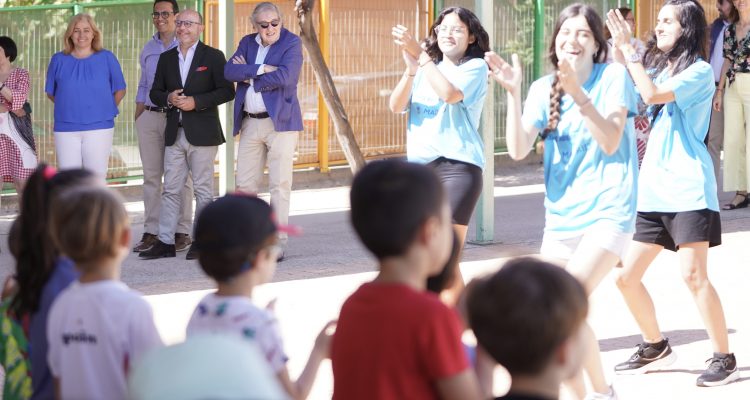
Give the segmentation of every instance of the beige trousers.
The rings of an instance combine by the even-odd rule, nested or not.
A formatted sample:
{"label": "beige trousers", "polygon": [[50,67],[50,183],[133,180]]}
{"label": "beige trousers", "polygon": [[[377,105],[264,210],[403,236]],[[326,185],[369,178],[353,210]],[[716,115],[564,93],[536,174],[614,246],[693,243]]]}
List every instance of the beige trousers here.
{"label": "beige trousers", "polygon": [[[259,193],[265,167],[267,162],[269,173],[269,189],[272,206],[279,224],[288,224],[293,172],[294,153],[298,138],[298,132],[294,131],[276,132],[271,118],[257,119],[246,117],[242,122],[237,161],[236,186],[237,190],[250,193]],[[287,242],[287,237],[286,233],[279,233],[280,245],[285,246]]]}
{"label": "beige trousers", "polygon": [[737,73],[734,83],[726,88],[723,102],[724,120],[724,180],[723,185],[724,191],[746,191],[748,187],[750,167],[750,156],[748,152],[750,148],[747,144],[750,133],[750,124],[746,124],[750,117],[750,73]]}

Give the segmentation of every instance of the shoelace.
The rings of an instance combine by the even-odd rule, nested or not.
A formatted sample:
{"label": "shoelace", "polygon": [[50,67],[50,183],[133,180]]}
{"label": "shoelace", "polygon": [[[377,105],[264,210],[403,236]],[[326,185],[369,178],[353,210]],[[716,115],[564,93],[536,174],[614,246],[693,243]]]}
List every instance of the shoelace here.
{"label": "shoelace", "polygon": [[708,365],[707,370],[711,372],[719,372],[723,371],[728,370],[728,366],[730,359],[728,358],[717,358],[713,357],[706,360],[706,362]]}
{"label": "shoelace", "polygon": [[649,345],[645,343],[641,343],[637,345],[638,349],[632,356],[631,355],[630,361],[635,361],[644,354],[645,350],[649,347]]}

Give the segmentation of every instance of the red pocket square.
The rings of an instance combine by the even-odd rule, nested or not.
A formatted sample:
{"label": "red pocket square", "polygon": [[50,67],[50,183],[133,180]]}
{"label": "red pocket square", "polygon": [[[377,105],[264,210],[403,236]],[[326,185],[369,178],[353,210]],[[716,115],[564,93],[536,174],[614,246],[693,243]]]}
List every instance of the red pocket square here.
{"label": "red pocket square", "polygon": [[200,72],[205,71],[209,68],[205,66],[201,66],[196,69],[196,72]]}

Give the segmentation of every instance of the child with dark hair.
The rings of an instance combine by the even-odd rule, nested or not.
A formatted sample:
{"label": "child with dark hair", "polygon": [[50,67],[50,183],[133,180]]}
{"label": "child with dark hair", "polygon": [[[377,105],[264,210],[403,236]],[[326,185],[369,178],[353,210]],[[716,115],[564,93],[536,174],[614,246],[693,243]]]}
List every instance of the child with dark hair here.
{"label": "child with dark hair", "polygon": [[259,308],[250,300],[254,288],[271,280],[275,270],[280,249],[277,245],[277,232],[283,229],[287,234],[295,232],[291,227],[277,225],[271,207],[264,201],[254,196],[237,193],[226,195],[205,207],[196,220],[194,245],[199,252],[199,262],[204,272],[217,282],[217,292],[206,295],[197,306],[187,326],[188,338],[205,334],[222,334],[232,336],[252,345],[258,346],[288,395],[295,399],[305,399],[309,394],[321,362],[329,356],[330,338],[329,330],[333,327],[333,322],[329,322],[318,335],[305,368],[296,381],[290,379],[287,364],[288,358],[284,351],[277,321],[271,310]]}
{"label": "child with dark hair", "polygon": [[642,333],[643,341],[630,359],[614,367],[617,374],[635,374],[644,373],[673,363],[676,357],[658,325],[653,301],[642,281],[645,272],[663,248],[678,253],[683,278],[692,295],[707,330],[713,349],[707,368],[697,379],[697,386],[720,386],[739,379],[740,375],[734,354],[730,353],[727,326],[721,301],[707,274],[708,249],[721,244],[721,223],[713,163],[704,141],[708,132],[715,88],[712,68],[706,60],[707,24],[703,7],[695,0],[667,0],[659,12],[654,34],[648,43],[648,49],[642,61],[628,40],[633,35],[620,12],[608,11],[608,24],[614,43],[629,61],[627,67],[645,103],[651,105],[652,117],[651,138],[644,157],[638,187],[636,233],[617,279],[617,284]]}
{"label": "child with dark hair", "polygon": [[[71,260],[63,256],[53,242],[49,229],[50,214],[54,198],[67,190],[83,186],[101,186],[100,182],[93,173],[82,169],[65,170],[58,172],[53,168],[41,163],[27,180],[21,200],[20,214],[14,222],[9,237],[9,244],[16,261],[16,273],[7,281],[5,294],[10,296],[6,302],[6,315],[10,320],[18,322],[23,329],[24,339],[29,344],[19,349],[23,357],[28,361],[33,393],[33,398],[50,398],[54,397],[52,379],[47,360],[47,318],[50,307],[61,291],[77,278],[78,274],[75,270]],[[6,380],[12,378],[19,375],[6,375]]]}
{"label": "child with dark hair", "polygon": [[49,345],[48,362],[55,381],[56,398],[69,399],[124,399],[127,395],[126,379],[131,364],[136,363],[148,351],[163,344],[154,324],[151,307],[141,296],[119,281],[121,263],[129,253],[131,235],[128,216],[121,197],[104,187],[79,187],[58,195],[53,205],[50,228],[55,245],[73,261],[81,276],[60,294],[50,309],[47,326],[47,337]]}
{"label": "child with dark hair", "polygon": [[[485,51],[489,51],[489,36],[474,13],[463,7],[447,7],[438,14],[427,36],[420,44],[409,30],[400,24],[392,28],[392,36],[400,47],[406,70],[390,96],[389,105],[391,111],[397,113],[408,112],[407,153],[408,160],[427,165],[433,169],[442,183],[451,209],[452,221],[462,247],[466,237],[469,222],[482,189],[482,174],[485,164],[484,143],[478,129],[487,89],[487,66],[482,59]],[[459,273],[444,297],[454,304],[464,284]]]}
{"label": "child with dark hair", "polygon": [[430,168],[417,164],[393,160],[371,162],[354,177],[350,193],[351,222],[362,243],[378,260],[379,274],[373,281],[363,285],[347,299],[342,307],[331,350],[331,356],[334,379],[333,399],[480,399],[479,388],[461,342],[461,324],[455,312],[442,303],[435,294],[424,292],[427,278],[440,272],[449,256],[451,235],[450,213],[440,181]]}
{"label": "child with dark hair", "polygon": [[549,400],[558,399],[560,383],[574,376],[580,368],[585,350],[585,338],[584,327],[588,309],[587,294],[583,287],[572,275],[555,265],[532,258],[519,258],[507,262],[498,272],[470,283],[467,289],[467,303],[469,323],[480,345],[511,374],[511,386],[508,394],[498,399]]}
{"label": "child with dark hair", "polygon": [[[637,112],[636,94],[626,68],[622,64],[605,64],[608,46],[603,33],[603,21],[591,6],[575,3],[562,10],[555,25],[549,49],[549,59],[556,71],[532,83],[522,112],[521,97],[522,70],[516,54],[511,65],[494,53],[488,53],[486,59],[492,70],[492,78],[507,90],[508,104],[506,126],[508,150],[513,159],[522,159],[527,155],[538,135],[544,143],[545,213],[545,225],[540,254],[564,261],[568,270],[582,282],[588,293],[592,293],[605,276],[624,258],[634,232],[635,218],[635,193],[638,171],[636,143],[632,116]],[[593,388],[589,398],[611,399],[617,396],[607,383],[594,333],[586,324],[588,356],[583,365]],[[569,383],[580,398],[587,392],[580,376]]]}

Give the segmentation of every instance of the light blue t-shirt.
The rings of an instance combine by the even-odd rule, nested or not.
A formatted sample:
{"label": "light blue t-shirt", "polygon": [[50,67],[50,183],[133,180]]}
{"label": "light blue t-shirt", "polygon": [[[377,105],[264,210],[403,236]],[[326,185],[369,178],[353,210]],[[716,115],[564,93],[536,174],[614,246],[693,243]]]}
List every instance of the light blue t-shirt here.
{"label": "light blue t-shirt", "polygon": [[59,132],[81,131],[114,128],[114,119],[119,112],[114,100],[114,93],[125,89],[126,85],[120,65],[115,55],[107,50],[101,50],[85,58],[81,59],[59,52],[52,56],[47,72],[45,92],[55,97],[54,116],[54,131]]}
{"label": "light blue t-shirt", "polygon": [[[565,94],[561,100],[561,116],[556,130],[550,133],[545,140],[544,162],[546,194],[545,201],[546,212],[545,233],[559,240],[579,235],[592,228],[622,233],[634,233],[636,212],[637,154],[633,118],[638,109],[633,84],[625,68],[619,64],[594,64],[590,78],[581,86],[598,111],[603,115],[608,105],[614,104],[625,107],[629,112],[620,144],[614,155],[608,156],[592,136],[571,96]],[[542,130],[548,125],[550,93],[553,76],[549,75],[534,82],[531,86],[525,103],[522,121],[525,126],[533,126]]]}
{"label": "light blue t-shirt", "polygon": [[674,93],[675,101],[667,104],[661,109],[651,130],[647,148],[643,159],[638,189],[638,200],[637,211],[642,212],[680,212],[707,209],[719,211],[716,178],[714,174],[712,161],[704,141],[708,131],[713,97],[715,89],[712,69],[707,62],[700,60],[673,77],[663,72],[655,79],[655,84],[668,88]]}
{"label": "light blue t-shirt", "polygon": [[407,157],[409,161],[425,164],[442,157],[475,165],[483,169],[485,164],[482,139],[478,131],[481,114],[488,87],[487,73],[489,68],[482,58],[474,58],[458,66],[445,62],[438,63],[437,67],[446,78],[458,89],[462,91],[464,99],[456,104],[448,104],[438,97],[420,68],[414,80],[409,108],[409,126],[407,134]]}

